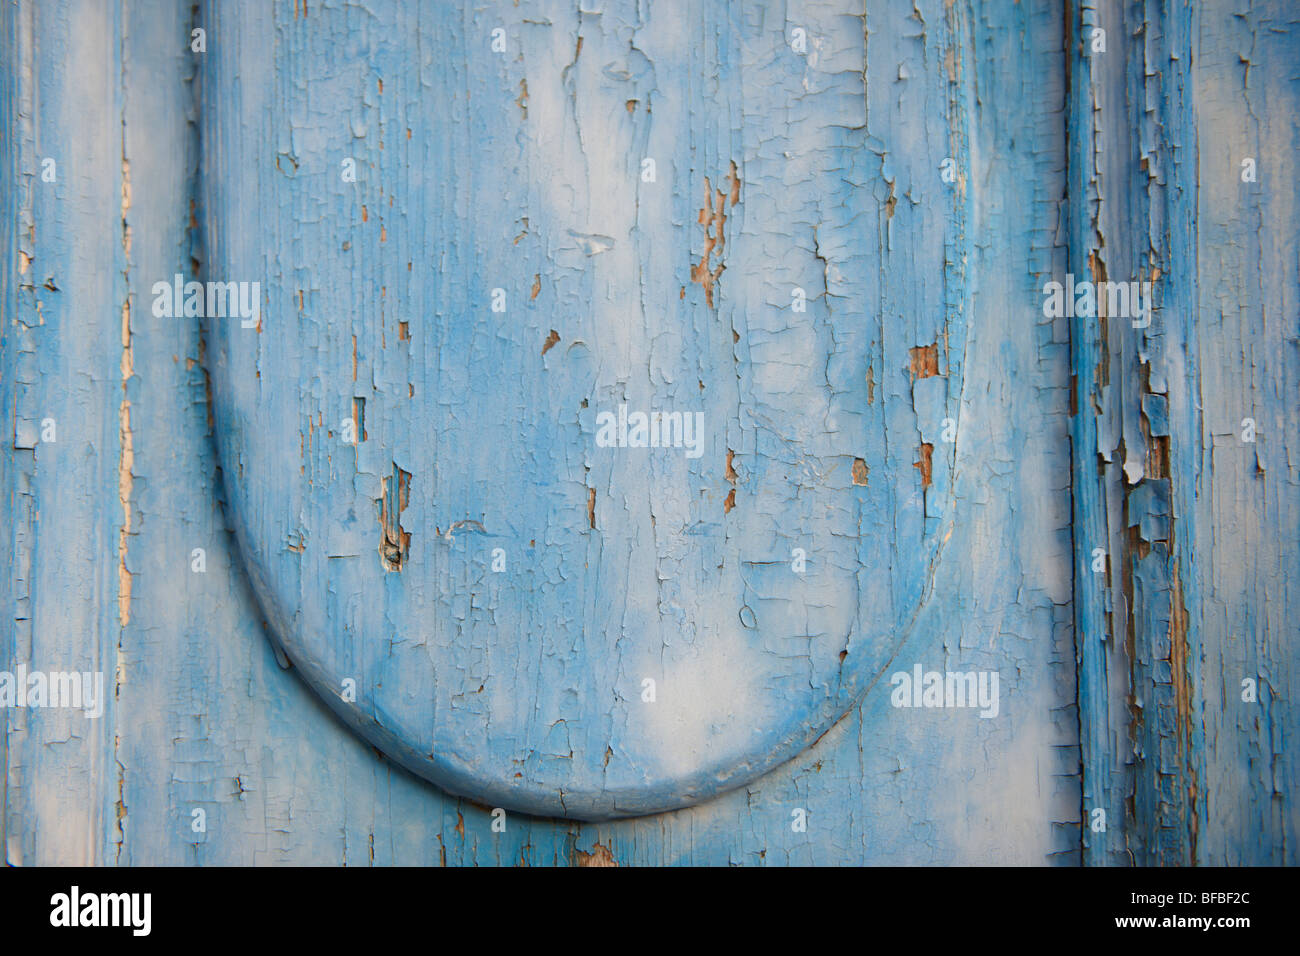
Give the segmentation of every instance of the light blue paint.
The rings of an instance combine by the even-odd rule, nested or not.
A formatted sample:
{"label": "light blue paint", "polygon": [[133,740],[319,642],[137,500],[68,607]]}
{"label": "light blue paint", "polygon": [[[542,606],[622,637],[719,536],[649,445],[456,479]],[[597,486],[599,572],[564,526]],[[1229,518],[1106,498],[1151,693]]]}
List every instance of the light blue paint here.
{"label": "light blue paint", "polygon": [[[1085,812],[1107,810],[1108,829],[1083,835],[1089,863],[1287,863],[1295,856],[1297,765],[1285,746],[1296,653],[1295,599],[1289,592],[1300,528],[1294,459],[1297,370],[1297,269],[1285,252],[1298,238],[1290,199],[1299,83],[1292,70],[1300,44],[1300,22],[1290,4],[1260,3],[1239,17],[1220,4],[1185,6],[1103,4],[1086,9],[1072,68],[1080,79],[1071,98],[1071,193],[1088,199],[1071,207],[1071,266],[1085,276],[1093,256],[1112,280],[1150,279],[1158,267],[1155,313],[1147,330],[1115,320],[1075,319],[1073,363],[1080,414],[1074,418],[1076,563],[1075,618],[1079,634]],[[1087,39],[1095,27],[1107,28],[1107,53],[1093,54]],[[1109,551],[1109,574],[1090,572],[1093,547]],[[1260,421],[1255,443],[1242,441],[1242,418]],[[1243,182],[1241,162],[1256,158],[1257,182]],[[1258,703],[1241,699],[1247,677],[1258,685]]]}
{"label": "light blue paint", "polygon": [[[209,53],[190,57],[188,4],[27,3],[0,7],[3,77],[6,249],[0,276],[0,394],[17,440],[0,461],[15,626],[0,633],[1,664],[105,668],[115,693],[101,722],[55,711],[2,711],[3,838],[9,863],[625,864],[1294,862],[1294,621],[1295,459],[1295,233],[1283,158],[1293,154],[1295,27],[1279,4],[1247,15],[1151,11],[1146,28],[1108,28],[1110,67],[1091,78],[1051,5],[875,4],[864,18],[823,6],[687,16],[660,3],[583,18],[568,10],[398,14],[388,8],[279,4],[265,30],[245,7],[203,8]],[[630,647],[660,612],[650,575],[616,587],[600,568],[660,554],[643,516],[702,515],[671,555],[677,580],[699,587],[710,560],[868,516],[909,544],[891,576],[871,540],[814,545],[806,586],[835,567],[853,586],[818,584],[829,615],[846,592],[898,616],[931,570],[932,590],[880,682],[816,743],[765,775],[689,809],[594,825],[510,815],[503,834],[482,809],[399,771],[331,716],[272,652],[238,552],[217,508],[224,477],[233,514],[269,552],[262,577],[304,613],[267,629],[283,637],[308,619],[396,636],[401,617],[464,622],[464,638],[485,634],[490,612],[536,615],[524,636],[622,633]],[[722,444],[644,475],[610,461],[583,470],[598,404],[564,418],[541,412],[615,401],[622,373],[635,400],[719,393],[736,413]],[[1097,202],[1112,279],[1151,242],[1167,276],[1148,335],[1042,317],[1042,284],[1084,264],[1094,241],[1085,216],[1094,120],[1106,145]],[[196,322],[153,317],[150,286],[177,273],[262,281],[265,322],[249,357],[237,327],[209,325],[205,356]],[[791,450],[742,413],[741,396],[798,442],[825,433],[800,419],[812,407],[834,415],[871,465],[870,484],[792,498]],[[923,668],[999,672],[1000,715],[891,707],[889,674]],[[715,182],[735,158],[743,180],[711,311],[682,269],[700,256],[702,175]],[[1170,479],[1136,486],[1151,554],[1132,552],[1122,512],[1122,455],[1098,478],[1095,447],[1146,449],[1140,416],[1170,437]],[[261,485],[253,455],[294,462],[303,407],[333,428],[365,396],[368,438],[355,461],[316,435],[302,464],[330,493],[310,491],[296,467]],[[377,487],[396,465],[412,475],[410,564],[370,585],[378,560]],[[1180,729],[1161,660],[1175,566],[1189,617],[1190,738]],[[1125,593],[1090,589],[1091,543],[1097,533],[1135,577],[1134,660],[1103,618]],[[723,608],[743,594],[761,629],[793,605],[772,565],[752,565],[712,593]],[[553,554],[509,565],[548,599],[537,611],[489,572],[490,546],[521,543],[542,515]],[[788,728],[809,728],[876,675],[848,659],[846,682],[786,711]],[[320,549],[347,552],[322,596],[282,574]],[[455,681],[530,673],[484,638]],[[796,72],[775,40],[796,22],[833,43]],[[554,688],[585,686],[599,658],[553,643]],[[500,16],[520,31],[505,62],[464,51],[464,37],[487,35]],[[622,193],[640,151],[666,151],[656,192]],[[503,395],[528,428],[503,451],[474,430],[498,420]],[[811,336],[791,335],[785,304],[794,275],[809,292]],[[212,373],[218,424],[244,400],[261,416],[236,429],[210,425],[204,364]],[[1148,154],[1178,157],[1153,183],[1121,142],[1131,128]],[[922,521],[914,462],[920,440],[934,443],[934,474]],[[909,348],[935,342],[941,376],[911,381]],[[350,192],[320,157],[337,149],[363,160]],[[129,515],[121,508],[122,398],[129,399]],[[1261,158],[1257,187],[1232,179],[1240,141]],[[723,515],[725,449],[736,450],[737,508]],[[1262,438],[1251,448],[1234,439],[1242,405],[1254,410]],[[880,507],[820,514],[815,504],[877,495]],[[487,296],[508,286],[512,323],[494,327]],[[682,622],[709,619],[686,605],[657,643],[685,644]],[[1114,370],[1095,417],[1092,374],[1102,353]],[[1081,829],[1097,798],[1112,809],[1105,837]],[[556,760],[526,767],[538,795],[556,782]],[[1235,699],[1244,673],[1262,678],[1254,710]],[[780,369],[801,392],[762,391],[764,371]],[[39,182],[44,155],[63,156],[58,189]],[[122,302],[130,301],[130,362],[123,377]],[[837,438],[815,452],[852,475]],[[1124,706],[1130,685],[1153,703],[1138,719]],[[438,575],[416,606],[410,571]],[[35,441],[46,415],[58,418],[58,444]],[[940,411],[959,422],[956,446],[942,443]],[[635,531],[642,548],[617,553],[606,541]],[[674,509],[662,486],[691,490],[690,506]],[[937,175],[947,155],[960,158],[957,185]],[[119,614],[123,563],[131,583],[126,625]],[[586,525],[586,488],[597,488],[596,530]],[[402,402],[422,404],[427,423],[399,417]],[[123,156],[132,182],[123,245]],[[473,225],[471,239],[452,243],[448,224]],[[190,571],[193,548],[206,548],[206,573]],[[1074,15],[1119,22],[1111,6]],[[473,738],[463,752],[505,752]]]}
{"label": "light blue paint", "polygon": [[[324,4],[307,18],[242,7],[222,19],[225,40],[204,59],[203,139],[217,158],[204,169],[209,278],[261,281],[267,294],[260,331],[219,319],[208,322],[218,444],[229,500],[256,592],[288,657],[345,721],[415,772],[486,805],[588,819],[637,814],[689,804],[750,780],[802,750],[853,705],[895,654],[918,610],[951,523],[949,446],[940,446],[928,492],[914,462],[957,406],[968,297],[962,260],[945,263],[947,229],[965,230],[963,199],[940,179],[926,142],[941,142],[967,164],[950,125],[969,122],[945,75],[923,67],[951,42],[946,24],[907,45],[913,75],[895,94],[920,121],[872,131],[864,95],[862,19],[813,8],[798,20],[812,37],[806,56],[791,49],[788,21],[770,11],[651,12],[613,4],[596,16],[560,6],[463,18],[459,12],[373,11],[362,28],[351,13]],[[705,426],[701,451],[597,447],[600,414],[696,413]],[[909,349],[935,345],[940,376],[912,382]],[[347,444],[355,402],[364,401],[364,442]],[[357,32],[403,38],[403,43],[360,46]],[[507,571],[491,572],[492,549],[503,548]],[[490,50],[495,27],[504,29],[505,55]],[[807,312],[791,309],[793,289],[805,289]],[[808,556],[806,573],[791,570],[796,547]],[[655,182],[640,176],[645,156],[656,160]],[[494,288],[503,289],[506,312],[490,310]],[[361,172],[353,183],[340,173],[349,157]],[[866,483],[854,483],[855,458],[870,470]]]}

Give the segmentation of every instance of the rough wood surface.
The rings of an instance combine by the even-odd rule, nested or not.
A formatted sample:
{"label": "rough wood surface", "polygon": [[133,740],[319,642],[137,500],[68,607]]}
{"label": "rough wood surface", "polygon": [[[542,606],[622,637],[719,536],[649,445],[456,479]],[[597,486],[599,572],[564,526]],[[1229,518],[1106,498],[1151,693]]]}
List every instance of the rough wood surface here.
{"label": "rough wood surface", "polygon": [[[1173,6],[937,3],[716,8],[608,5],[598,14],[525,3],[452,14],[379,4],[277,3],[262,15],[238,5],[67,2],[0,5],[5,211],[0,396],[15,438],[0,463],[13,625],[0,634],[0,667],[104,670],[110,690],[102,719],[54,709],[3,709],[3,838],[8,862],[610,864],[1295,862],[1295,621],[1297,298],[1293,172],[1298,25],[1285,4]],[[882,656],[846,684],[789,706],[757,753],[794,756],[765,775],[687,809],[591,825],[511,813],[498,833],[490,812],[398,769],[335,717],[268,641],[296,633],[285,606],[340,628],[439,616],[471,625],[490,606],[525,622],[534,649],[551,636],[559,692],[613,667],[604,646],[569,653],[577,634],[654,631],[656,648],[752,592],[759,621],[808,616],[773,574],[740,571],[700,596],[710,559],[648,526],[649,514],[711,525],[700,546],[732,558],[819,534],[809,564],[835,570],[807,632],[843,639],[843,588],[879,598]],[[739,416],[697,460],[663,459],[667,474],[595,460],[584,483],[581,398],[681,403],[701,383],[809,441],[833,488],[795,497],[784,452]],[[1043,316],[1043,284],[1101,261],[1112,279],[1160,275],[1151,327]],[[262,331],[152,315],[152,286],[175,275],[262,282]],[[914,667],[999,673],[1000,713],[892,707],[886,676]],[[550,542],[532,570],[542,602],[491,584],[483,532],[442,535],[466,519],[513,546]],[[345,457],[299,435],[310,412],[323,433],[362,413],[367,439]],[[728,217],[722,253],[698,220],[706,175]],[[681,628],[660,624],[654,563],[668,558]],[[486,425],[505,398],[527,430],[508,449]],[[659,155],[657,192],[622,193],[641,155]],[[467,653],[463,684],[524,665]],[[796,740],[862,691],[866,695],[807,750]],[[404,583],[422,560],[441,573],[419,604]],[[1085,50],[1086,27],[1107,26],[1107,60]],[[887,549],[857,538],[862,514],[885,529]],[[792,284],[808,290],[808,313],[781,312]],[[728,674],[705,666],[693,695],[708,696]],[[297,581],[287,569],[311,560],[339,567]],[[789,61],[793,27],[807,30],[810,55]],[[498,24],[512,45],[503,61],[487,49]],[[340,492],[312,499],[298,469]],[[572,414],[548,434],[535,407]],[[410,566],[383,573],[383,540]],[[356,539],[330,510],[356,505]],[[504,321],[487,305],[497,285],[509,292]],[[427,424],[398,416],[403,390],[419,409]],[[1242,157],[1259,159],[1258,182],[1240,182]],[[1258,703],[1239,702],[1245,677],[1259,678]],[[1109,551],[1107,574],[1091,573],[1093,547]],[[207,29],[206,53],[188,49],[192,27]],[[342,158],[357,159],[358,183],[339,179]],[[1244,417],[1259,423],[1256,443],[1240,442]],[[57,159],[58,181],[41,180],[43,158]],[[601,560],[628,582],[599,580]]]}
{"label": "rough wood surface", "polygon": [[[868,97],[863,20],[827,5],[803,11],[808,53],[792,50],[787,19],[764,7],[641,8],[613,3],[598,14],[554,7],[541,14],[391,7],[379,13],[232,7],[203,66],[205,273],[222,279],[261,278],[265,298],[259,326],[207,319],[217,443],[231,510],[255,588],[287,657],[351,725],[408,766],[457,793],[527,812],[600,818],[675,808],[745,782],[807,748],[874,683],[908,634],[960,511],[951,504],[952,448],[939,433],[958,413],[970,294],[967,192],[942,181],[936,156],[968,167],[967,128],[973,123],[963,73],[925,67],[958,56],[968,31],[960,16],[896,24],[914,37],[880,65],[892,82]],[[600,447],[601,416],[683,415],[696,445],[655,449]]]}
{"label": "rough wood surface", "polygon": [[[1146,329],[1124,318],[1073,320],[1076,588],[1085,809],[1106,809],[1108,829],[1084,834],[1089,863],[1295,863],[1298,816],[1294,796],[1300,770],[1287,745],[1296,728],[1297,588],[1293,582],[1300,538],[1295,406],[1300,392],[1300,328],[1294,192],[1300,10],[1287,3],[1085,5],[1072,67],[1070,264],[1080,278],[1152,280],[1156,307]],[[1107,51],[1093,54],[1086,37],[1107,26]],[[1108,554],[1104,572],[1093,573],[1093,547]]]}

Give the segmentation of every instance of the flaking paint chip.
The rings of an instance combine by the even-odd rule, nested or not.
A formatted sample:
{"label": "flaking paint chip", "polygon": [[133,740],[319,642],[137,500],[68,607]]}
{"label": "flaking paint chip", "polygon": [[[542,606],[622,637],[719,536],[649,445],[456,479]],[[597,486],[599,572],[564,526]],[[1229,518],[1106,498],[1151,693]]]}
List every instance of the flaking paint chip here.
{"label": "flaking paint chip", "polygon": [[937,343],[931,345],[915,347],[909,350],[910,358],[910,370],[914,379],[921,379],[939,375],[937,356]]}

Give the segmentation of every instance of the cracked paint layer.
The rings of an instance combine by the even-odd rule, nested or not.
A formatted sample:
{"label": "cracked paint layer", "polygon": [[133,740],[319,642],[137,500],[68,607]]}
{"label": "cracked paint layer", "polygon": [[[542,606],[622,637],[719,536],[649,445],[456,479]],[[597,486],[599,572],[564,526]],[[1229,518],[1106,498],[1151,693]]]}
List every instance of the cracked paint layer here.
{"label": "cracked paint layer", "polygon": [[[922,65],[964,34],[956,16],[891,56],[909,61],[907,94],[925,137],[869,120],[864,17],[810,8],[820,45],[807,57],[792,50],[775,11],[724,7],[696,12],[686,33],[630,3],[595,13],[548,4],[544,18],[510,13],[504,28],[509,54],[423,59],[424,41],[319,57],[349,20],[332,7],[292,21],[272,11],[231,10],[222,28],[239,41],[212,48],[203,60],[202,138],[220,159],[203,170],[206,267],[213,275],[259,275],[267,292],[259,331],[214,322],[208,332],[217,442],[232,520],[270,628],[290,661],[346,721],[400,763],[458,793],[511,808],[589,818],[614,817],[690,804],[740,783],[798,753],[854,705],[897,651],[928,593],[953,522],[953,446],[935,444],[945,418],[959,418],[969,293],[965,197],[927,173],[933,141],[965,160],[970,104],[953,94],[953,80]],[[597,416],[620,413],[699,416],[699,453],[597,445]],[[444,10],[413,24],[394,7],[369,13],[390,30],[468,51],[497,25]],[[336,154],[356,160],[355,183],[307,160]],[[467,206],[456,189],[431,188],[438,177],[482,183]],[[935,366],[914,382],[912,352],[929,344]],[[743,90],[765,89],[788,105],[774,111]],[[397,473],[410,475],[405,509],[393,503]],[[906,433],[934,449],[920,469]],[[340,418],[351,417],[355,447],[339,441]],[[735,77],[734,94],[713,91],[718,75]],[[796,549],[810,558],[807,571],[790,570]],[[336,689],[354,680],[355,703]]]}
{"label": "cracked paint layer", "polygon": [[[1041,4],[810,5],[777,13],[760,5],[652,27],[670,47],[805,27],[811,52],[751,99],[736,82],[688,109],[685,66],[638,36],[656,70],[654,85],[608,97],[621,119],[660,117],[697,143],[702,115],[718,125],[706,160],[666,178],[680,235],[650,245],[651,300],[708,305],[689,272],[700,181],[735,157],[746,179],[741,221],[774,189],[777,157],[736,142],[780,94],[795,104],[857,76],[866,117],[843,125],[846,144],[808,162],[832,167],[862,135],[882,171],[867,177],[859,158],[836,172],[873,195],[845,212],[870,250],[866,302],[890,318],[851,364],[858,406],[890,409],[891,474],[917,495],[916,432],[935,445],[935,485],[951,488],[951,542],[896,666],[947,661],[1003,673],[1005,721],[900,719],[879,685],[813,745],[764,777],[691,808],[640,819],[584,824],[511,815],[501,834],[490,811],[400,772],[363,738],[325,719],[295,670],[281,671],[217,499],[255,464],[213,450],[231,439],[214,413],[215,330],[149,316],[148,278],[207,270],[260,227],[254,203],[214,184],[198,206],[195,61],[176,41],[194,26],[190,4],[57,2],[0,6],[6,164],[0,283],[0,396],[14,451],[0,457],[12,626],[0,630],[5,662],[121,667],[122,681],[98,724],[50,712],[0,711],[0,837],[8,863],[567,865],[594,859],[641,865],[1122,862],[1188,854],[1205,863],[1295,862],[1294,664],[1296,485],[1294,284],[1294,202],[1266,158],[1287,155],[1297,28],[1280,3],[1237,17],[1205,10],[1169,30],[1156,19],[1130,35],[1154,51],[1124,62],[1137,110],[1171,70],[1194,98],[1198,146],[1143,148],[1140,163],[1183,216],[1194,207],[1196,282],[1187,270],[1189,230],[1155,267],[1119,245],[1129,227],[1103,224],[1109,272],[1163,270],[1164,325],[1148,334],[1146,366],[1131,352],[1114,368],[1082,324],[1034,320],[1042,282],[1087,262],[1092,222],[1069,217],[1084,195],[1091,90],[1075,45],[1083,28]],[[315,239],[383,271],[388,298],[344,284],[340,307],[307,267],[320,189],[301,179],[301,194],[267,206],[285,276],[263,329],[303,321],[302,350],[329,348],[335,379],[303,381],[305,409],[287,438],[298,477],[329,484],[333,468],[361,464],[336,526],[303,506],[273,515],[286,557],[376,568],[374,508],[395,462],[422,484],[434,472],[333,442],[356,397],[376,402],[382,437],[399,399],[432,403],[409,431],[429,431],[468,372],[429,344],[428,315],[449,327],[443,288],[401,289],[425,259],[469,273],[472,266],[436,241],[443,223],[394,191],[361,202],[391,262],[331,220]],[[249,59],[240,95],[226,66],[209,62],[204,94],[238,117],[242,98],[332,82],[311,72],[309,55],[342,57],[339,95],[292,128],[252,119],[242,149],[286,148],[278,175],[333,177],[359,138],[391,184],[416,144],[424,182],[455,165],[413,103],[430,95],[442,69],[470,91],[462,27],[429,23],[410,70],[392,47],[421,28],[383,3],[349,9],[294,0],[255,23],[300,58],[283,73]],[[527,261],[512,264],[511,310],[555,258],[563,281],[513,335],[532,364],[552,324],[565,338],[545,358],[618,364],[627,329],[582,319],[572,331],[548,314],[577,315],[572,236],[557,240],[554,215],[497,219],[506,208],[482,214]],[[628,85],[570,9],[522,10],[510,36],[543,46],[550,30],[567,36],[555,72],[575,63],[572,100],[528,97],[529,125],[581,129],[594,154],[593,112],[575,109],[594,84]],[[791,284],[808,289],[813,327],[837,339],[853,327],[819,323],[862,298],[814,202],[802,199],[792,232],[807,255],[763,295],[788,305]],[[558,527],[527,527],[525,540],[481,538],[495,522],[451,530],[475,510],[464,486],[415,533],[441,547],[510,545],[508,567],[530,560],[543,583],[574,573],[551,556]],[[744,225],[733,218],[712,321],[750,369],[756,328],[775,338],[796,316],[747,317],[731,296],[745,292]],[[909,219],[935,210],[933,169],[944,154],[957,158],[956,204],[942,216],[944,290],[912,291]],[[703,457],[719,470],[702,512],[719,521],[724,491],[761,510],[755,436],[739,428]],[[916,410],[950,388],[943,376],[909,377],[910,349],[944,341],[940,314],[970,318],[940,367],[958,369],[963,388],[941,403],[960,426],[952,445]],[[514,73],[474,80],[473,103],[489,103],[508,156],[536,65],[535,46]],[[1120,540],[1102,577],[1117,591],[1126,572],[1140,597],[1133,644],[1110,629],[1109,591],[1092,588],[1090,527]],[[602,524],[635,512],[605,469],[590,467],[554,507],[591,538],[586,501],[598,490]],[[132,514],[121,508],[122,302],[132,299]],[[677,336],[654,323],[654,373],[712,397],[727,383],[720,369],[672,368]],[[476,643],[454,679],[458,707],[472,707],[509,670]],[[351,628],[367,614],[394,615],[388,591],[350,588],[347,578],[320,620]],[[1106,844],[1082,824],[1098,792],[1127,799],[1141,759],[1147,795],[1110,820]],[[472,450],[488,483],[525,488],[540,460]],[[486,571],[459,602],[441,597],[424,610],[471,623],[492,596]],[[1170,108],[1129,123],[1113,98],[1100,121],[1161,141]],[[882,447],[837,434],[832,449],[847,490],[856,457]],[[122,155],[132,163],[131,247],[120,243]],[[121,531],[129,520],[130,622],[119,617]],[[1260,158],[1262,191],[1240,185],[1238,143]],[[334,154],[312,139],[337,112],[350,123]],[[475,358],[502,332],[488,323],[457,355]],[[1259,678],[1259,707],[1234,708],[1245,673]],[[1098,195],[1116,212],[1130,202],[1112,174]],[[39,184],[43,156],[60,157],[60,190]],[[555,405],[584,415],[590,390],[572,387]],[[261,360],[247,376],[278,392],[273,363]],[[859,570],[887,602],[889,568]],[[600,740],[598,762],[618,767],[623,745]],[[430,367],[418,378],[401,362],[397,341]],[[392,628],[384,641],[428,642],[430,632]],[[451,119],[469,123],[469,97],[448,97]],[[856,564],[853,553],[813,548],[811,558]],[[1242,448],[1240,418],[1258,423],[1261,439]],[[581,232],[625,238],[598,215]],[[481,186],[503,167],[479,161],[472,180]],[[480,13],[467,28],[484,37],[497,20]],[[39,440],[44,418],[59,422],[58,443]],[[808,831],[791,832],[791,808],[808,811]],[[555,751],[582,752],[572,724]],[[761,624],[766,588],[744,598]],[[219,839],[191,831],[199,807]],[[557,206],[578,195],[572,181],[557,184]],[[1118,23],[1118,4],[1082,11]],[[566,656],[576,644],[550,643],[540,654]],[[1132,414],[1114,411],[1122,381]],[[622,37],[634,18],[609,11]],[[798,499],[781,513],[802,528]],[[1130,700],[1155,716],[1135,724]],[[661,506],[641,542],[668,519]]]}
{"label": "cracked paint layer", "polygon": [[[1290,861],[1298,817],[1290,797],[1300,772],[1276,734],[1279,695],[1294,684],[1296,601],[1281,582],[1290,575],[1300,518],[1291,450],[1298,440],[1294,416],[1277,416],[1300,360],[1294,322],[1295,262],[1281,263],[1268,250],[1294,246],[1297,237],[1290,190],[1283,196],[1266,174],[1248,183],[1242,162],[1270,165],[1288,152],[1300,83],[1282,68],[1300,50],[1300,23],[1287,3],[1264,3],[1236,16],[1212,5],[1189,8],[1103,2],[1081,4],[1071,24],[1070,193],[1077,197],[1069,229],[1072,270],[1100,281],[1150,281],[1156,298],[1149,325],[1108,314],[1073,321],[1074,442],[1075,620],[1078,645],[1084,812],[1106,811],[1106,830],[1083,832],[1087,862],[1151,865]],[[1105,69],[1089,51],[1088,37],[1107,27]],[[1259,423],[1260,436],[1243,440],[1245,420]],[[1247,682],[1258,686],[1258,701],[1244,700]]]}

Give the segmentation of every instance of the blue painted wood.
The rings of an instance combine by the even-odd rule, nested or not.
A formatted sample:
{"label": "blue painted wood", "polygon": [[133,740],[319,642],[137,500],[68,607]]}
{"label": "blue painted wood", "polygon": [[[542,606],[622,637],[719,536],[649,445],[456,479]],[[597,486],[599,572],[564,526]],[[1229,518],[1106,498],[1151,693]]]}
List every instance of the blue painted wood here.
{"label": "blue painted wood", "polygon": [[[1127,319],[1078,317],[1072,327],[1078,412],[1073,421],[1076,555],[1075,618],[1079,634],[1079,684],[1085,813],[1105,812],[1107,828],[1084,831],[1085,856],[1089,863],[1283,863],[1294,862],[1297,767],[1285,744],[1297,646],[1292,588],[1300,528],[1294,467],[1297,322],[1296,220],[1291,208],[1300,21],[1290,3],[1256,3],[1244,14],[1221,5],[1084,3],[1072,34],[1071,175],[1071,271],[1090,280],[1153,281],[1155,308],[1145,329]],[[1107,553],[1104,573],[1093,573],[1093,548]],[[1092,49],[1097,29],[1105,31],[1106,51]]]}
{"label": "blue painted wood", "polygon": [[[939,381],[958,425],[954,446],[934,441],[932,480],[951,526],[928,599],[878,683],[816,743],[765,775],[688,809],[593,825],[509,814],[500,833],[489,811],[403,772],[329,714],[298,674],[279,666],[218,499],[237,484],[203,370],[216,368],[196,321],[153,316],[152,284],[176,274],[241,278],[223,257],[256,253],[250,279],[316,271],[297,246],[351,214],[337,244],[357,247],[356,276],[337,270],[340,287],[301,286],[319,333],[326,295],[346,304],[342,330],[370,327],[369,269],[383,276],[382,336],[359,352],[379,392],[408,381],[394,337],[409,349],[390,303],[418,291],[424,314],[441,306],[414,268],[444,226],[406,214],[417,190],[481,227],[486,249],[512,196],[548,194],[523,171],[522,109],[493,84],[503,83],[564,141],[566,90],[600,96],[631,81],[572,72],[570,86],[518,88],[535,60],[471,61],[454,39],[490,28],[487,14],[400,20],[390,10],[284,3],[273,8],[276,60],[246,63],[223,43],[242,11],[223,5],[70,2],[0,5],[0,96],[6,248],[0,273],[0,401],[15,433],[0,460],[13,626],[0,630],[0,667],[104,668],[112,688],[103,717],[0,707],[0,832],[8,863],[622,864],[1295,862],[1292,600],[1296,500],[1288,396],[1295,395],[1295,228],[1285,187],[1296,29],[1284,8],[1262,5],[1244,17],[1201,6],[1190,22],[1158,6],[1107,35],[1117,62],[1086,82],[1079,19],[1134,11],[1075,9],[1068,24],[1051,4],[882,4],[854,12],[823,4],[678,21],[656,4],[642,32],[654,71],[655,118],[679,133],[668,152],[706,156],[699,169],[658,170],[689,241],[653,251],[647,289],[702,253],[696,175],[757,163],[752,129],[779,129],[768,94],[742,56],[752,34],[799,26],[831,44],[807,60],[807,111],[847,118],[831,139],[813,126],[783,132],[830,145],[806,161],[810,180],[775,181],[776,158],[744,174],[714,299],[742,332],[738,367],[753,368],[762,293],[809,260],[806,227],[828,221],[855,238],[847,247],[816,239],[808,316],[826,330],[867,290],[885,337],[870,353],[875,402],[918,420]],[[1042,288],[1101,247],[1111,277],[1133,267],[1144,231],[1161,239],[1168,222],[1183,223],[1157,255],[1168,284],[1148,338],[1042,313]],[[547,283],[530,299],[559,211],[517,245],[526,303],[509,335],[533,334],[537,361],[562,372],[578,321],[577,295],[614,295],[576,280],[628,246],[572,255],[567,299]],[[1163,372],[1165,403],[1144,398],[1134,434],[1169,421],[1169,515],[1151,491],[1127,494],[1151,520],[1130,539],[1115,466],[1096,474],[1097,435],[1119,435],[1148,370]],[[334,144],[336,111],[379,171],[357,176],[367,227],[336,193],[278,185],[297,204],[260,206],[213,175],[247,161],[292,177]],[[1000,714],[892,706],[888,677],[913,668],[998,671]],[[1129,633],[1103,627],[1090,577],[1092,528],[1110,541],[1112,600],[1133,568],[1135,624]],[[758,282],[743,236],[786,191],[802,211]],[[523,6],[496,15],[553,21],[528,31],[588,31],[580,65],[620,19]],[[1185,687],[1161,670],[1175,579],[1186,607]],[[948,312],[961,314],[962,344],[937,350],[938,375],[912,380],[910,346],[938,341]],[[491,120],[506,166],[454,152],[458,125]],[[461,93],[443,141],[404,122],[435,111],[425,98],[450,87]],[[500,494],[534,479],[538,462],[481,453]],[[251,112],[239,143],[218,139],[228,107],[247,98],[300,112]],[[1177,158],[1152,185],[1117,136],[1133,127],[1150,161]],[[1234,171],[1240,141],[1259,154],[1261,181],[1250,187]],[[752,475],[737,467],[735,518],[750,520]],[[1118,346],[1110,390],[1093,387],[1099,356]],[[1262,440],[1241,445],[1238,406],[1253,410]],[[1106,834],[1089,830],[1096,794],[1111,794]],[[1244,674],[1260,676],[1260,704],[1236,707]],[[483,384],[508,378],[438,365],[437,373]],[[630,503],[600,499],[600,536]],[[918,459],[904,421],[895,472]],[[44,156],[60,158],[55,189],[39,180]],[[1108,170],[1088,203],[1089,155]],[[870,201],[839,208],[847,177]],[[186,50],[192,26],[207,28],[207,53]],[[1086,215],[1097,203],[1104,244],[1093,245]],[[939,174],[946,156],[963,157],[951,186]],[[264,302],[263,338],[285,311]],[[45,417],[57,419],[57,443],[39,441]],[[325,378],[299,384],[323,405]],[[328,620],[365,617],[360,609],[332,607]],[[425,165],[393,151],[420,142]],[[456,275],[471,276],[470,251],[460,249]],[[1133,717],[1131,688],[1154,716]],[[621,103],[616,122],[647,123]],[[418,55],[414,76],[392,69]],[[555,209],[574,205],[557,184]]]}
{"label": "blue painted wood", "polygon": [[[963,198],[939,177],[931,142],[969,163],[956,129],[970,121],[945,74],[905,57],[906,99],[928,104],[889,149],[868,130],[861,67],[866,42],[860,18],[811,18],[808,50],[774,10],[712,7],[669,21],[617,3],[591,15],[561,5],[472,16],[391,6],[370,12],[367,30],[402,41],[361,46],[349,9],[322,4],[303,17],[272,7],[231,8],[204,66],[204,212],[209,280],[259,282],[264,302],[259,323],[207,319],[218,443],[231,511],[255,589],[286,655],[345,721],[413,771],[486,805],[591,819],[679,807],[751,780],[819,738],[877,679],[909,631],[955,519],[943,420],[957,418],[969,288]],[[601,448],[603,421],[659,411],[696,423],[693,448]]]}
{"label": "blue painted wood", "polygon": [[[4,568],[11,605],[0,639],[2,669],[100,671],[113,683],[123,608],[126,512],[118,487],[131,466],[122,435],[130,416],[129,365],[122,342],[127,318],[125,206],[120,51],[103,40],[123,33],[120,9],[98,4],[67,6],[6,4],[3,8],[5,138],[3,317],[3,418],[13,433],[2,457],[6,490]],[[64,709],[4,708],[4,841],[8,860],[51,858],[79,864],[105,859],[116,830],[109,787],[89,787],[90,767],[111,768],[115,748],[113,701],[98,721]],[[76,64],[76,69],[47,69],[46,64]]]}

